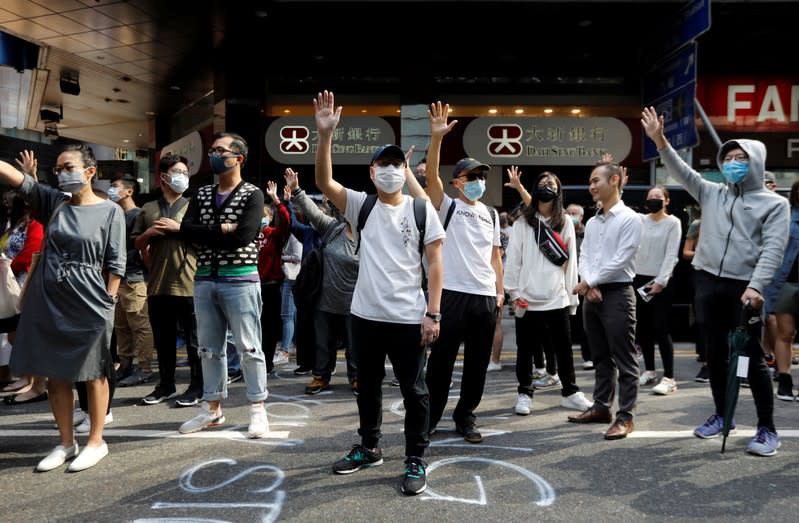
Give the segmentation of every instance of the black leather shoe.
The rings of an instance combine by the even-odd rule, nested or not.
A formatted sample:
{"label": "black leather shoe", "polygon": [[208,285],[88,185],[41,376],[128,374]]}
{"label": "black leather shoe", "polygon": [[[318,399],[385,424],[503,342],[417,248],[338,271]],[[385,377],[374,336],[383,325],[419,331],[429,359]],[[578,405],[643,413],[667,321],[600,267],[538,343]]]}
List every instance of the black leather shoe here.
{"label": "black leather shoe", "polygon": [[568,421],[575,423],[610,423],[612,420],[610,412],[598,410],[596,407],[592,407],[579,414],[568,416]]}
{"label": "black leather shoe", "polygon": [[603,437],[608,440],[624,439],[629,433],[633,432],[634,424],[632,420],[624,420],[617,418],[616,420],[607,431]]}
{"label": "black leather shoe", "polygon": [[465,426],[460,425],[456,423],[456,432],[464,437],[464,440],[468,442],[477,444],[482,442],[483,440],[481,433],[476,430],[473,425]]}

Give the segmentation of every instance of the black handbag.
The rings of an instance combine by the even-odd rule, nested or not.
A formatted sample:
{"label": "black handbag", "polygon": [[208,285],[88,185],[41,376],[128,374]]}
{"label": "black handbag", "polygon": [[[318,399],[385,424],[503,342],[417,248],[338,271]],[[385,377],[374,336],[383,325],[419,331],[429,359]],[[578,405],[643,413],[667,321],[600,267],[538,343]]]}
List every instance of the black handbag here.
{"label": "black handbag", "polygon": [[537,226],[536,237],[540,250],[549,261],[558,266],[565,264],[569,260],[568,248],[558,233],[554,231],[540,219],[537,219]]}

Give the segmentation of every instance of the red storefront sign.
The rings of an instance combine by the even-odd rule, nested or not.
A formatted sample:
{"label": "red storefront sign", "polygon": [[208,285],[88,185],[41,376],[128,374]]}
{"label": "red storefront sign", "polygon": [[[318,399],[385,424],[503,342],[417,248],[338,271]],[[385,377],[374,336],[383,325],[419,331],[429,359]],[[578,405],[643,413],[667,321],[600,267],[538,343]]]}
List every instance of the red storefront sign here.
{"label": "red storefront sign", "polygon": [[716,130],[725,130],[747,132],[763,131],[770,132],[784,132],[799,131],[799,78],[769,77],[699,77],[697,85],[696,96]]}

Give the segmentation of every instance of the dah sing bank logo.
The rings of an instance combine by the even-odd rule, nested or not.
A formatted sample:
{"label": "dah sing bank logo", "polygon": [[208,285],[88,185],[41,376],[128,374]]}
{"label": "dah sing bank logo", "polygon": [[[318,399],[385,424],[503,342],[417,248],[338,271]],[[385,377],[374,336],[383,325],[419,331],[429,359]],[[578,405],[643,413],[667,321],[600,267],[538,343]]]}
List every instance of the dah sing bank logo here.
{"label": "dah sing bank logo", "polygon": [[309,128],[302,126],[285,126],[280,129],[280,138],[279,149],[284,154],[304,154],[308,152],[310,148],[309,138],[310,134]]}
{"label": "dah sing bank logo", "polygon": [[523,130],[519,125],[509,124],[498,124],[489,126],[487,130],[489,141],[487,145],[487,149],[490,154],[496,157],[517,157],[521,155],[523,148],[521,141],[523,134]]}

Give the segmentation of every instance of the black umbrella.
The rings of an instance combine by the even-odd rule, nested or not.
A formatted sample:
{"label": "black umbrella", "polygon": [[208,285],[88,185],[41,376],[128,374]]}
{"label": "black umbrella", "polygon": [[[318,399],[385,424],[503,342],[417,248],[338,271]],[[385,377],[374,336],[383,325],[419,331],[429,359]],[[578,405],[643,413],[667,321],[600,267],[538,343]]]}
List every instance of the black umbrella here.
{"label": "black umbrella", "polygon": [[723,439],[721,450],[724,454],[727,437],[730,431],[739,395],[741,377],[738,376],[738,369],[739,357],[744,356],[751,358],[757,358],[764,352],[760,342],[763,325],[759,310],[750,307],[748,300],[744,305],[741,312],[741,320],[738,326],[728,336],[730,351],[724,409],[724,419],[722,431]]}

